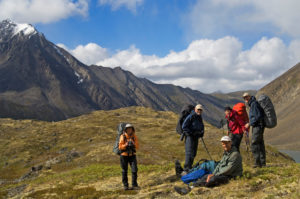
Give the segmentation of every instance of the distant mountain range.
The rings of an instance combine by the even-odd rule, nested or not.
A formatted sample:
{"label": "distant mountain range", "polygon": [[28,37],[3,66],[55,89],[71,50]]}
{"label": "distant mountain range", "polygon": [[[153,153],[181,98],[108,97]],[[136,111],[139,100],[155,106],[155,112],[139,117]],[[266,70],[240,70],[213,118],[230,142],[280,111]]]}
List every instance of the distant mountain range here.
{"label": "distant mountain range", "polygon": [[287,149],[300,150],[300,91],[300,63],[299,63],[279,77],[274,80],[260,90],[259,93],[264,93],[270,96],[274,104],[278,118],[278,125],[273,129],[267,129],[265,135],[266,139],[269,143],[278,147],[282,149]]}
{"label": "distant mountain range", "polygon": [[94,65],[86,66],[66,51],[47,40],[44,35],[36,30],[33,26],[26,24],[17,24],[9,20],[5,20],[0,23],[0,117],[6,117],[18,119],[35,119],[51,121],[61,120],[87,113],[100,109],[107,110],[130,106],[142,106],[149,107],[159,110],[165,110],[179,112],[182,106],[188,103],[192,104],[201,103],[205,106],[204,119],[217,126],[224,113],[222,108],[226,105],[231,105],[239,101],[236,97],[228,96],[224,94],[207,94],[194,90],[168,84],[156,84],[144,78],[138,78],[128,71],[123,70],[119,67],[113,69]]}

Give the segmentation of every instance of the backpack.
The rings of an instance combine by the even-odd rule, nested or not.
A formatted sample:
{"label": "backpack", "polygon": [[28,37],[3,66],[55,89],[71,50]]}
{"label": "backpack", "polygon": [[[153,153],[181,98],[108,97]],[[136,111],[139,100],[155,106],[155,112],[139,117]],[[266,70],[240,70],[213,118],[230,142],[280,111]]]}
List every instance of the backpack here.
{"label": "backpack", "polygon": [[181,135],[183,134],[182,125],[187,116],[192,112],[193,109],[194,111],[195,106],[191,105],[187,105],[183,106],[183,107],[181,111],[179,119],[177,123],[176,130],[177,133]]}
{"label": "backpack", "polygon": [[119,155],[123,152],[119,150],[119,144],[120,136],[122,135],[126,125],[126,123],[120,123],[117,128],[117,135],[114,147],[113,148],[113,152],[118,155]]}
{"label": "backpack", "polygon": [[249,118],[247,113],[246,106],[245,104],[240,102],[240,103],[235,104],[232,109],[236,111],[239,117],[246,123],[250,122],[249,121]]}
{"label": "backpack", "polygon": [[266,128],[274,128],[277,124],[277,118],[275,110],[273,104],[271,100],[267,95],[263,94],[259,96],[258,100],[257,100],[259,104],[263,110],[264,114],[264,123]]}

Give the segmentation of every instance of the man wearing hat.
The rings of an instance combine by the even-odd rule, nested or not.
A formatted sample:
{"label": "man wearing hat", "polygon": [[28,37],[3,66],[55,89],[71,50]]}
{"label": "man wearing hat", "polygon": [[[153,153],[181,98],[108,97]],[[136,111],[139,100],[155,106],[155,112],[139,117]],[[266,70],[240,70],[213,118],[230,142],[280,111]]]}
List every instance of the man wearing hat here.
{"label": "man wearing hat", "polygon": [[185,134],[185,158],[184,171],[186,172],[191,169],[194,161],[195,156],[196,157],[198,145],[198,141],[200,137],[203,137],[204,133],[204,126],[201,114],[202,114],[203,108],[201,104],[197,104],[199,105],[196,105],[194,110],[187,116],[182,125],[182,129],[184,134]]}
{"label": "man wearing hat", "polygon": [[242,158],[240,154],[234,146],[232,146],[232,141],[230,137],[228,136],[223,136],[220,141],[221,141],[224,152],[223,157],[214,170],[212,174],[209,174],[204,176],[195,183],[194,186],[202,186],[211,187],[226,183],[230,180],[228,179],[234,178],[238,176],[242,176],[243,169],[242,164]]}
{"label": "man wearing hat", "polygon": [[250,107],[249,114],[249,123],[245,124],[245,128],[249,128],[249,126],[252,126],[252,133],[251,148],[253,155],[254,159],[254,163],[253,167],[255,168],[258,167],[262,167],[266,166],[266,154],[265,149],[264,140],[263,136],[265,127],[264,124],[264,114],[263,110],[259,104],[254,96],[252,96],[248,93],[243,93],[243,97],[245,101],[249,106]]}
{"label": "man wearing hat", "polygon": [[178,187],[176,186],[174,187],[175,191],[183,195],[188,194],[186,193],[190,192],[191,188],[201,186],[212,187],[227,183],[229,180],[238,176],[242,176],[243,171],[242,162],[242,158],[240,154],[234,146],[232,146],[232,141],[230,137],[228,136],[223,136],[220,141],[221,141],[223,149],[224,149],[224,153],[222,158],[214,170],[212,174],[209,174],[205,175],[190,186],[186,188],[184,187]]}

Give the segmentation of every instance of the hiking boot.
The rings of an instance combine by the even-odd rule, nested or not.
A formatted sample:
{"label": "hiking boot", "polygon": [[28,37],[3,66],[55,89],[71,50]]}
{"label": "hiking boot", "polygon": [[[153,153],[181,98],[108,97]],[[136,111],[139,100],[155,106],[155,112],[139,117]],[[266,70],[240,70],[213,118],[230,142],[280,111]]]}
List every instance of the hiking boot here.
{"label": "hiking boot", "polygon": [[182,195],[184,195],[188,194],[191,190],[191,188],[189,187],[184,187],[174,186],[174,190],[178,193]]}
{"label": "hiking boot", "polygon": [[125,191],[130,190],[128,186],[124,186],[124,189]]}
{"label": "hiking boot", "polygon": [[183,168],[182,168],[179,160],[176,160],[175,163],[175,169],[176,175],[177,177],[181,177],[181,173],[183,172]]}

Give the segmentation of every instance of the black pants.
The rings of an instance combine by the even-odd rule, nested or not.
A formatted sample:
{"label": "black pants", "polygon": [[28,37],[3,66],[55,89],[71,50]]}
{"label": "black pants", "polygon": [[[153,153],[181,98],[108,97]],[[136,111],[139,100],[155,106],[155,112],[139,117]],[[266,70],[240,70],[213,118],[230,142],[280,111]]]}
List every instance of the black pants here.
{"label": "black pants", "polygon": [[130,165],[132,173],[132,186],[138,186],[137,181],[137,172],[138,170],[136,157],[135,155],[131,156],[122,156],[121,154],[120,158],[120,162],[122,170],[122,182],[125,187],[128,187],[128,175],[127,177],[128,169],[128,164]]}
{"label": "black pants", "polygon": [[184,170],[187,171],[191,169],[195,158],[197,154],[198,144],[198,140],[199,140],[198,136],[186,136],[185,143],[185,159]]}
{"label": "black pants", "polygon": [[263,136],[264,132],[264,126],[262,125],[257,125],[259,126],[254,126],[252,129],[252,134],[251,149],[253,154],[254,160],[254,164],[257,166],[262,166],[266,165],[266,156],[264,140]]}
{"label": "black pants", "polygon": [[243,134],[231,134],[232,143],[233,144],[231,145],[236,147],[239,152],[240,150],[239,151],[241,141],[243,137]]}
{"label": "black pants", "polygon": [[227,176],[222,175],[218,176],[214,176],[210,178],[209,182],[206,182],[207,178],[209,174],[208,174],[206,175],[205,175],[201,178],[196,181],[196,183],[194,183],[194,186],[199,186],[214,187],[219,185],[228,183],[230,178]]}

